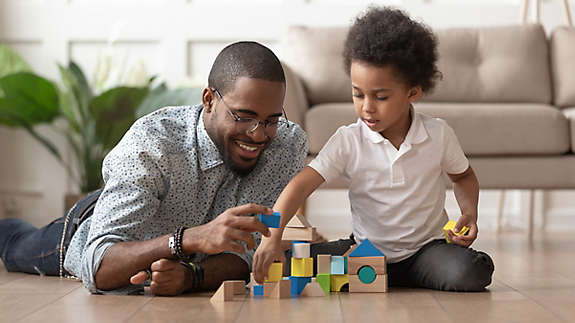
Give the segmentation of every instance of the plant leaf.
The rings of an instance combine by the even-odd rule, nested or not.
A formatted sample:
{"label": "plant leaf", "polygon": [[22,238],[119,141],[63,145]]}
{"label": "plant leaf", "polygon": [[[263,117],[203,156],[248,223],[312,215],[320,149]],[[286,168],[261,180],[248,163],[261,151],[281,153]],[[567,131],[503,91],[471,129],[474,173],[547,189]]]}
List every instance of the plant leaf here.
{"label": "plant leaf", "polygon": [[23,60],[21,56],[6,45],[0,43],[0,77],[11,74],[19,72],[27,72],[31,71],[30,66]]}
{"label": "plant leaf", "polygon": [[[31,73],[25,72],[20,72],[12,74],[0,78],[0,88],[4,94],[1,105],[0,122],[4,121],[8,118],[13,122],[17,122],[24,126],[32,126],[39,123],[52,122],[59,114],[58,101],[58,93],[53,83],[41,77]],[[15,126],[10,121],[7,125]]]}
{"label": "plant leaf", "polygon": [[90,104],[90,111],[95,121],[95,142],[99,143],[107,150],[112,149],[119,141],[135,120],[136,110],[149,92],[148,88],[118,87],[105,92],[94,98]]}
{"label": "plant leaf", "polygon": [[176,106],[196,104],[201,101],[201,93],[202,89],[198,88],[182,88],[173,90],[169,90],[163,83],[150,92],[146,98],[138,108],[136,113],[138,118],[164,107],[169,106]]}

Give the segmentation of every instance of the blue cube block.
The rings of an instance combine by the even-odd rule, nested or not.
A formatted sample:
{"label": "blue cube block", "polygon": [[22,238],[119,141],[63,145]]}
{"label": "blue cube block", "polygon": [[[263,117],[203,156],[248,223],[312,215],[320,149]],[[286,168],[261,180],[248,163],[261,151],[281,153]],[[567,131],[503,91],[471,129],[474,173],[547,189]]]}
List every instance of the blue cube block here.
{"label": "blue cube block", "polygon": [[258,219],[267,226],[271,228],[279,228],[281,216],[282,215],[278,212],[274,212],[272,215],[258,214]]}
{"label": "blue cube block", "polygon": [[341,275],[346,274],[346,262],[347,262],[344,256],[332,256],[331,259],[331,274],[334,275]]}
{"label": "blue cube block", "polygon": [[254,296],[264,296],[264,286],[262,285],[254,285],[253,288],[253,292]]}
{"label": "blue cube block", "polygon": [[299,296],[303,290],[305,288],[306,284],[311,282],[311,277],[296,277],[292,276],[288,279],[290,279],[291,291],[291,295],[292,297],[297,296]]}

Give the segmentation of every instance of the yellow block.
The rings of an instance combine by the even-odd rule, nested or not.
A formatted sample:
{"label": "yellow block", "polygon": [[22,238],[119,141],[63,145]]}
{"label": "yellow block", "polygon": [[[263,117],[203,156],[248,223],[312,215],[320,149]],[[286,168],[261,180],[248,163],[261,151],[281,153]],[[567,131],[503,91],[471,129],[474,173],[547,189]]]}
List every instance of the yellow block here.
{"label": "yellow block", "polygon": [[283,272],[283,266],[282,262],[274,262],[270,267],[268,273],[268,278],[264,281],[267,282],[277,282],[282,280]]}
{"label": "yellow block", "polygon": [[330,277],[330,291],[337,292],[339,292],[343,286],[343,285],[348,284],[349,284],[349,278],[348,274],[338,275],[333,275],[333,273]]}
{"label": "yellow block", "polygon": [[300,277],[313,277],[313,258],[291,258],[291,276]]}
{"label": "yellow block", "polygon": [[452,220],[451,220],[447,222],[443,228],[443,230],[445,238],[448,243],[451,243],[450,239],[449,241],[448,231],[452,231],[456,236],[464,235],[465,234],[469,231],[469,227],[464,226],[461,231],[457,233],[453,231],[456,225],[456,221]]}

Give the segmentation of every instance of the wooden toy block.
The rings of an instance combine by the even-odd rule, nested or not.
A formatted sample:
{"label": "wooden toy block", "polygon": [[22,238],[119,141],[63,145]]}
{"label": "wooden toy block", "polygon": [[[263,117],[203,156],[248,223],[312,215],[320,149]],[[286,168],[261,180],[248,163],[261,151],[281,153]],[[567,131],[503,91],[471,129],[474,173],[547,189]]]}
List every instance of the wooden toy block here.
{"label": "wooden toy block", "polygon": [[293,258],[292,256],[291,261],[291,276],[300,277],[312,277],[313,275],[313,258]]}
{"label": "wooden toy block", "polygon": [[348,255],[350,256],[348,257],[371,257],[384,256],[384,254],[379,251],[368,239],[366,239]]}
{"label": "wooden toy block", "polygon": [[349,257],[349,254],[354,250],[356,249],[358,245],[356,244],[352,245],[343,255],[345,257]]}
{"label": "wooden toy block", "polygon": [[342,275],[347,273],[346,270],[346,264],[347,260],[345,257],[341,256],[332,256],[331,259],[331,274]]}
{"label": "wooden toy block", "polygon": [[282,280],[283,270],[283,263],[281,262],[273,262],[268,271],[268,278],[264,281],[267,282],[277,282],[281,280]]}
{"label": "wooden toy block", "polygon": [[386,293],[388,290],[388,282],[387,275],[377,275],[375,279],[372,283],[368,284],[363,283],[357,275],[349,275],[349,293]]}
{"label": "wooden toy block", "polygon": [[330,274],[330,287],[331,291],[336,292],[342,291],[341,290],[341,289],[345,284],[349,284],[349,277],[347,274],[341,275],[337,275],[332,274],[331,276]]}
{"label": "wooden toy block", "polygon": [[267,226],[271,228],[279,228],[281,216],[282,215],[278,212],[273,212],[273,215],[259,214],[258,215],[259,220]]}
{"label": "wooden toy block", "polygon": [[263,297],[264,295],[264,286],[262,285],[253,285],[252,289],[253,291],[253,296],[256,297]]}
{"label": "wooden toy block", "polygon": [[310,243],[304,242],[299,242],[295,243],[295,241],[292,246],[292,258],[310,258]]}
{"label": "wooden toy block", "polygon": [[302,297],[313,297],[326,296],[326,294],[319,283],[316,281],[312,281],[305,286],[301,294]]}
{"label": "wooden toy block", "polygon": [[350,257],[348,260],[348,273],[353,275],[357,275],[360,268],[364,266],[369,266],[374,269],[376,274],[380,275],[387,274],[386,257]]}
{"label": "wooden toy block", "polygon": [[285,227],[309,228],[313,226],[310,224],[305,216],[300,214],[296,214],[288,223]]}
{"label": "wooden toy block", "polygon": [[290,292],[291,296],[299,296],[305,287],[305,285],[311,282],[311,277],[300,277],[290,276]]}
{"label": "wooden toy block", "polygon": [[309,241],[313,241],[317,235],[316,230],[316,229],[312,227],[306,228],[300,228],[286,227],[284,231],[282,236],[282,240],[292,240]]}
{"label": "wooden toy block", "polygon": [[376,273],[374,269],[372,267],[368,266],[364,266],[359,269],[357,276],[359,277],[360,281],[364,283],[365,284],[370,284],[375,281],[376,277]]}
{"label": "wooden toy block", "polygon": [[275,287],[272,291],[270,297],[273,298],[277,299],[290,298],[291,296],[291,282],[288,278],[288,280],[281,280],[277,282]]}
{"label": "wooden toy block", "polygon": [[211,298],[211,301],[220,302],[231,301],[234,299],[234,295],[241,295],[246,294],[247,291],[245,287],[245,281],[241,280],[230,280],[228,281],[224,281],[220,286],[216,292]]}
{"label": "wooden toy block", "polygon": [[331,255],[317,255],[317,274],[331,274]]}
{"label": "wooden toy block", "polygon": [[331,279],[330,274],[320,274],[318,273],[316,277],[316,281],[319,283],[326,295],[329,294],[331,287],[330,289],[331,283]]}
{"label": "wooden toy block", "polygon": [[460,232],[456,233],[454,230],[457,222],[453,220],[451,220],[447,222],[443,228],[444,236],[447,242],[447,243],[451,243],[450,239],[449,238],[448,231],[452,231],[454,235],[458,236],[463,235],[464,235],[469,231],[469,227],[465,226],[462,228]]}

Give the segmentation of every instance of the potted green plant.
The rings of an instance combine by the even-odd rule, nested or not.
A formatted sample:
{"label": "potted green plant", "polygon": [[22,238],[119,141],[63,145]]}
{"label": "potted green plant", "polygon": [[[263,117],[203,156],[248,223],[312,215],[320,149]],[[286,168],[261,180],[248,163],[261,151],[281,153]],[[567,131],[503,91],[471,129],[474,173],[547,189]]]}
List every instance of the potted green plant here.
{"label": "potted green plant", "polygon": [[[81,68],[72,61],[66,66],[59,66],[61,81],[59,85],[33,72],[28,65],[20,56],[5,45],[0,44],[0,124],[11,127],[19,127],[24,129],[50,152],[64,167],[77,186],[79,192],[86,193],[102,187],[101,167],[104,157],[117,143],[137,118],[164,106],[193,104],[199,101],[201,90],[198,88],[186,88],[171,90],[164,84],[153,86],[154,77],[140,86],[116,86],[96,95]],[[51,124],[63,135],[72,154],[71,160],[67,160],[55,144],[36,131],[35,127],[40,124]],[[55,126],[56,119],[64,119],[64,128]]]}

